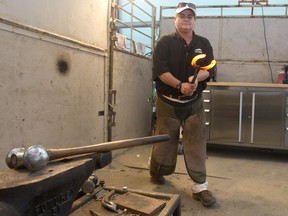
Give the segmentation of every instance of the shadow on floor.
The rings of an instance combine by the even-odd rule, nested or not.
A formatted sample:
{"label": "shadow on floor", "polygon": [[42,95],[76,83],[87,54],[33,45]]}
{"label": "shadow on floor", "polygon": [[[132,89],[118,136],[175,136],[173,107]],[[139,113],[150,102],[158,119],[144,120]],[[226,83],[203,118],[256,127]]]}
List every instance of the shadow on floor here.
{"label": "shadow on floor", "polygon": [[279,150],[264,148],[241,147],[235,146],[234,146],[208,144],[207,151],[208,156],[219,157],[231,158],[235,159],[256,160],[262,161],[263,160],[283,163],[284,162],[288,162],[288,149],[286,150]]}

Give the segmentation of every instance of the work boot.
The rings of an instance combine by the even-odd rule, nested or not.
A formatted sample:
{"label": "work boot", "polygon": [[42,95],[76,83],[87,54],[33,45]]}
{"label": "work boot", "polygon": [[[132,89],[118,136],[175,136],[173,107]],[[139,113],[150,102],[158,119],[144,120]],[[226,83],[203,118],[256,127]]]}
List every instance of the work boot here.
{"label": "work boot", "polygon": [[165,178],[161,175],[152,173],[151,171],[150,173],[150,177],[151,175],[150,180],[151,182],[158,185],[162,185],[166,183],[166,182]]}
{"label": "work boot", "polygon": [[203,206],[208,207],[209,207],[215,204],[216,202],[216,200],[212,193],[213,192],[207,191],[209,190],[205,190],[203,191],[202,191],[198,193],[193,193],[193,198],[196,200],[201,202]]}

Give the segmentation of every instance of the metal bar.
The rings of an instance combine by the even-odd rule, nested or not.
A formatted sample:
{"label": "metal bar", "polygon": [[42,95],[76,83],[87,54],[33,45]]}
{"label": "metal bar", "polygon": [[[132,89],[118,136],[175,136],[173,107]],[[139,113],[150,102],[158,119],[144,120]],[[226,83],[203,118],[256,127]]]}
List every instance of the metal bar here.
{"label": "metal bar", "polygon": [[[133,22],[133,27],[135,28],[135,27],[139,28],[143,28],[147,27],[152,28],[153,24],[153,21],[147,21],[149,22],[145,22],[143,25],[142,22]],[[131,26],[132,24],[129,22],[122,22],[126,24],[124,25],[117,25],[118,28],[127,28],[127,26]]]}
{"label": "metal bar", "polygon": [[[135,34],[139,32],[140,36],[146,37],[150,42],[148,47],[145,43],[144,46],[152,51],[154,47],[155,36],[156,18],[156,7],[153,5],[147,0],[144,2],[148,4],[147,5],[151,7],[151,14],[143,7],[138,5],[134,0],[128,0],[128,3],[124,5],[120,5],[115,2],[113,6],[118,13],[118,15],[121,14],[119,11],[128,15],[128,17],[124,19],[120,20],[119,16],[118,17],[114,17],[113,21],[119,30],[120,29],[127,30],[122,32],[126,37],[126,39],[130,40],[130,48],[128,43],[127,51],[130,52],[134,52],[134,44],[133,42],[138,40],[134,40]],[[144,17],[146,14],[148,19],[147,21],[143,20],[143,18],[141,15],[135,16],[135,12],[134,9],[138,9],[141,14],[143,13]],[[151,29],[151,35],[150,32],[146,34],[146,30],[142,30],[139,28],[147,28]],[[129,9],[128,6],[132,6]],[[130,17],[130,22],[129,20]]]}
{"label": "metal bar", "polygon": [[130,26],[118,19],[115,19],[116,22],[120,23],[125,26],[132,29],[133,30],[141,34],[147,36],[145,37],[151,38],[151,36],[142,32],[143,31],[140,31],[135,28]]}
{"label": "metal bar", "polygon": [[[267,60],[263,60],[251,59],[253,60],[245,59],[223,59],[219,58],[221,59],[216,59],[218,64],[220,63],[224,64],[225,63],[245,64],[243,63],[250,64],[260,64],[267,63]],[[287,63],[287,61],[283,55],[283,60],[269,60],[270,63],[276,63],[283,64]]]}
{"label": "metal bar", "polygon": [[[266,7],[288,7],[288,4],[269,4],[267,5],[253,5],[255,6],[249,5],[204,5],[206,6],[201,5],[197,6],[197,9],[204,8],[238,8],[242,7],[246,8],[253,7],[263,7],[261,6]],[[162,6],[162,10],[169,9],[175,9],[175,7],[173,6]]]}
{"label": "metal bar", "polygon": [[156,20],[156,7],[154,6],[152,6],[152,19],[151,24],[152,22],[151,29],[151,36],[152,34],[151,43],[151,50],[153,53],[154,47],[155,36]]}
{"label": "metal bar", "polygon": [[[133,3],[133,6],[134,4],[136,8],[137,8],[150,17],[153,17],[151,15],[144,10],[139,6],[138,7],[137,3]],[[147,4],[147,1],[146,2]]]}
{"label": "metal bar", "polygon": [[243,92],[240,92],[240,96],[239,109],[239,125],[238,138],[238,142],[241,142],[242,140],[242,122],[243,106]]}
{"label": "metal bar", "polygon": [[[138,16],[132,15],[134,14],[120,7],[116,7],[119,9],[130,15],[130,16],[135,18],[141,22],[141,23],[146,24],[147,27],[150,27],[150,25],[146,22],[137,17]],[[153,16],[148,16],[151,17]],[[146,11],[145,13],[147,13]]]}
{"label": "metal bar", "polygon": [[251,122],[251,138],[250,143],[253,143],[254,141],[254,131],[255,115],[255,94],[257,93],[253,92],[252,97],[252,107]]}
{"label": "metal bar", "polygon": [[254,8],[255,4],[254,6],[254,0],[252,0],[251,14],[252,17],[254,13]]}
{"label": "metal bar", "polygon": [[[131,13],[130,18],[131,22],[130,29],[130,37],[132,41],[133,39],[133,26],[134,18],[133,20],[134,16],[133,13],[134,9],[133,11],[134,7],[133,6],[133,1],[131,1]],[[133,52],[133,46],[130,41],[130,51]]]}
{"label": "metal bar", "polygon": [[103,52],[108,51],[104,49],[81,41],[70,38],[66,36],[61,35],[48,31],[32,26],[31,26],[4,18],[0,17],[0,23],[6,24],[6,25],[14,27],[25,30],[31,32],[39,34],[52,38],[68,42],[90,49]]}
{"label": "metal bar", "polygon": [[[268,8],[278,7],[281,8],[286,8],[286,13],[282,16],[287,16],[287,10],[288,4],[255,4],[251,5],[248,4],[244,5],[209,5],[203,6],[201,5],[197,6],[197,9],[220,9],[221,18],[222,16],[223,18],[223,13],[224,9],[228,9],[235,8],[239,9],[240,8],[252,8],[252,9],[257,7]],[[163,17],[163,10],[175,10],[175,7],[173,6],[164,6],[160,7],[160,18],[165,17],[164,15]]]}
{"label": "metal bar", "polygon": [[150,4],[152,3],[147,0],[143,0],[151,7],[154,8],[156,7],[152,4]]}

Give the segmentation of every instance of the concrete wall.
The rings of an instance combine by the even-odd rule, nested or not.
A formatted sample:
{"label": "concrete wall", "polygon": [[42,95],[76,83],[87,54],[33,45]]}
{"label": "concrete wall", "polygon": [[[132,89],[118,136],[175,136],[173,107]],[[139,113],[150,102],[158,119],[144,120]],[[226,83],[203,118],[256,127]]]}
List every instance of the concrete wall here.
{"label": "concrete wall", "polygon": [[[288,65],[288,43],[287,36],[288,32],[287,25],[288,17],[201,17],[197,17],[195,32],[208,38],[213,46],[215,58],[218,62],[217,66],[218,72],[218,76],[217,81],[234,82],[245,82],[268,83],[277,83],[278,70],[280,72],[286,62]],[[173,18],[165,18],[160,21],[160,34],[162,35],[174,31],[174,22]],[[268,55],[270,62],[270,67],[268,63]],[[272,76],[270,72],[272,70]],[[267,41],[267,50],[266,48]]]}
{"label": "concrete wall", "polygon": [[[109,63],[110,58],[109,49],[109,1],[96,0],[60,0],[0,0],[0,123],[0,171],[7,169],[5,162],[6,154],[15,147],[27,147],[38,144],[42,144],[47,148],[55,148],[81,146],[99,143],[107,141],[107,131],[108,125]],[[133,138],[150,135],[151,105],[147,101],[151,94],[151,60],[146,58],[114,50],[113,61],[113,85],[111,89],[117,91],[114,110],[116,114],[116,126],[112,128],[112,140]]]}
{"label": "concrete wall", "polygon": [[[86,1],[78,0],[73,1],[67,0],[58,1],[54,0],[45,0],[41,1],[33,0],[1,0],[0,5],[0,108],[0,170],[6,169],[5,158],[9,150],[15,147],[27,147],[37,144],[41,144],[48,148],[53,148],[88,145],[106,141],[105,135],[106,131],[106,117],[100,114],[107,110],[105,102],[106,88],[108,39],[107,38],[108,2],[90,0]],[[58,67],[65,67],[65,62],[68,70],[62,73]]]}

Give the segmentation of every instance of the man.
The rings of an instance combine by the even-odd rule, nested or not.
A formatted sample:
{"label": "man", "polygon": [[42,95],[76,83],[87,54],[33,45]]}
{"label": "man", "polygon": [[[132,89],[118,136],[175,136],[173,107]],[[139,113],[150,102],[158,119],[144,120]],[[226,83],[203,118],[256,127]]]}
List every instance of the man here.
{"label": "man", "polygon": [[176,32],[161,37],[157,43],[153,55],[153,79],[156,83],[157,94],[156,103],[156,134],[169,134],[171,140],[153,145],[150,160],[150,173],[152,182],[158,184],[165,184],[165,180],[164,175],[172,174],[175,170],[176,165],[180,126],[183,125],[183,135],[182,139],[183,145],[183,151],[187,172],[192,180],[192,186],[193,198],[200,201],[206,207],[214,205],[217,202],[213,195],[208,189],[208,183],[206,177],[206,148],[205,125],[205,119],[203,105],[202,92],[206,87],[206,82],[210,80],[208,71],[200,71],[194,83],[192,81],[195,70],[191,65],[191,60],[197,55],[206,53],[206,57],[197,61],[197,65],[209,65],[214,58],[212,48],[209,42],[206,38],[196,35],[193,30],[196,18],[196,9],[194,4],[182,2],[178,4],[174,21],[175,21]]}

